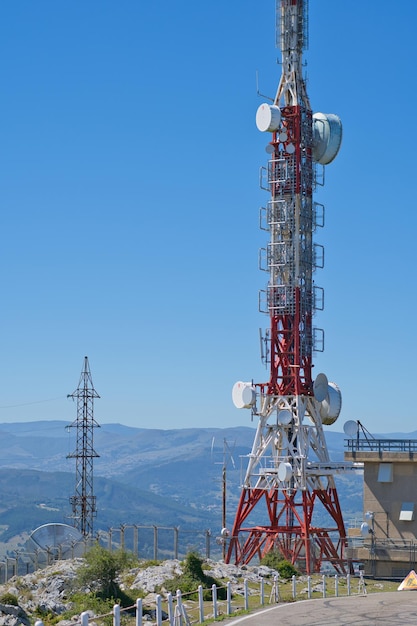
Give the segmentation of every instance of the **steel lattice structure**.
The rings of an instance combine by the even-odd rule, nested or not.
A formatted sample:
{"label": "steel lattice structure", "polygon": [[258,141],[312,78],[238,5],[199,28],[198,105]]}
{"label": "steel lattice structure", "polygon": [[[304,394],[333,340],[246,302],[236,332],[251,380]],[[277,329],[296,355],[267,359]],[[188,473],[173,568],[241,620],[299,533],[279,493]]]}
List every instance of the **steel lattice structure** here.
{"label": "steel lattice structure", "polygon": [[314,312],[323,308],[324,291],[314,285],[313,273],[325,264],[323,247],[313,243],[314,230],[324,225],[324,206],[313,202],[313,192],[320,179],[318,168],[331,162],[338,152],[342,131],[340,119],[333,114],[312,113],[302,72],[302,54],[307,42],[307,0],[276,0],[277,29],[282,57],[282,74],[273,104],[262,104],[257,111],[257,129],[271,134],[267,148],[270,158],[267,167],[261,169],[261,187],[269,192],[269,201],[261,211],[261,227],[269,233],[269,242],[261,257],[263,269],[270,274],[267,289],[260,294],[260,309],[269,315],[270,325],[262,341],[264,348],[263,358],[270,368],[270,379],[264,383],[236,383],[233,389],[233,399],[237,408],[250,408],[259,421],[230,538],[226,562],[247,563],[256,555],[260,558],[273,549],[278,549],[285,558],[308,573],[320,570],[323,561],[328,561],[341,573],[347,570],[345,555],[346,534],[334,478],[334,473],[347,469],[348,464],[331,463],[322,426],[337,420],[342,405],[339,388],[322,373],[312,380],[313,352],[324,348],[324,332],[313,327]]}
{"label": "steel lattice structure", "polygon": [[93,489],[93,459],[99,457],[93,446],[93,430],[100,425],[94,420],[94,400],[100,397],[94,388],[89,365],[88,357],[84,357],[84,364],[77,389],[67,396],[77,400],[77,419],[69,426],[76,429],[76,450],[66,458],[76,458],[76,470],[75,493],[70,499],[72,507],[72,517],[74,521],[74,526],[85,536],[93,536],[93,520],[96,515],[96,500]]}

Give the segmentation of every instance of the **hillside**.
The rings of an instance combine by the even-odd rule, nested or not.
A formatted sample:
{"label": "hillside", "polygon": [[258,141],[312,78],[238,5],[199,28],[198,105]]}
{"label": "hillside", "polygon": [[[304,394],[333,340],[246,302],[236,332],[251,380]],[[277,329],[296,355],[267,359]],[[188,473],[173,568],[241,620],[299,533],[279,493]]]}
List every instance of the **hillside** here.
{"label": "hillside", "polygon": [[[138,429],[117,424],[106,424],[94,430],[94,447],[100,458],[94,459],[94,492],[97,498],[96,532],[126,524],[202,529],[211,528],[216,535],[221,527],[222,499],[222,466],[226,466],[228,524],[231,525],[240,493],[240,486],[254,435],[254,429],[242,427],[223,429],[199,428],[171,430]],[[68,429],[66,422],[50,421],[11,424],[0,423],[0,435],[3,444],[0,456],[0,532],[0,541],[9,541],[12,536],[29,532],[39,525],[50,522],[70,522],[71,509],[69,499],[75,488],[75,460],[65,458],[75,450],[75,429]],[[345,520],[360,516],[362,509],[362,476],[353,473],[336,477]],[[343,460],[344,434],[331,432],[326,435],[332,460]]]}

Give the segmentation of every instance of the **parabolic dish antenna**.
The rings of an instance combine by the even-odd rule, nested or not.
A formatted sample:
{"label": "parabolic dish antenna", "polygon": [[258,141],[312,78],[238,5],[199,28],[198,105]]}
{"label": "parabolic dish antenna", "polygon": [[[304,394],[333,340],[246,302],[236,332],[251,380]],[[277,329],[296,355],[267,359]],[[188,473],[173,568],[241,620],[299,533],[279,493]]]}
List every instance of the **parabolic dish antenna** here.
{"label": "parabolic dish antenna", "polygon": [[267,103],[262,103],[258,108],[256,115],[256,125],[258,129],[262,132],[273,132],[277,130],[280,124],[281,120],[281,112],[278,106],[274,105],[271,105]]}
{"label": "parabolic dish antenna", "polygon": [[344,425],[343,428],[344,432],[347,436],[352,437],[356,436],[358,432],[358,425],[356,421],[352,420],[348,420]]}
{"label": "parabolic dish antenna", "polygon": [[368,523],[364,522],[363,522],[360,527],[361,536],[366,537],[368,536],[370,531]]}
{"label": "parabolic dish antenna", "polygon": [[328,382],[327,395],[322,402],[320,410],[320,415],[322,419],[322,423],[325,425],[332,425],[337,419],[340,413],[341,409],[342,401],[341,394],[340,390],[336,384],[332,382]]}
{"label": "parabolic dish antenna", "polygon": [[240,409],[245,408],[251,408],[255,404],[256,398],[256,394],[255,390],[250,382],[237,381],[233,387],[232,392],[232,399],[235,406]]}
{"label": "parabolic dish antenna", "polygon": [[314,396],[318,402],[322,402],[327,396],[328,392],[328,380],[326,375],[320,372],[317,376],[313,384],[313,390]]}
{"label": "parabolic dish antenna", "polygon": [[277,420],[278,418],[278,423],[281,425],[287,425],[291,423],[292,418],[292,414],[290,410],[286,409],[283,409],[278,411]]}
{"label": "parabolic dish antenna", "polygon": [[291,478],[293,473],[291,464],[287,462],[281,462],[278,467],[278,479],[282,482],[289,482]]}
{"label": "parabolic dish antenna", "polygon": [[29,538],[34,542],[37,547],[43,550],[49,550],[52,548],[63,548],[64,550],[68,550],[78,543],[82,544],[84,538],[80,531],[73,527],[66,524],[42,524],[44,525],[37,528],[31,533]]}

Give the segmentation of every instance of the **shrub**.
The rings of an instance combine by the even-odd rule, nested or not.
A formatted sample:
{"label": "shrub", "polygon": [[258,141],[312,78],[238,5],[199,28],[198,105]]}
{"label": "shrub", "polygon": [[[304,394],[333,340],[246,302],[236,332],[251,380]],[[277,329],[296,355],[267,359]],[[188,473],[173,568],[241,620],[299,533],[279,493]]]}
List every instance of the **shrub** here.
{"label": "shrub", "polygon": [[218,598],[222,600],[226,598],[226,589],[220,585],[222,584],[214,578],[205,574],[203,570],[203,561],[196,552],[191,552],[186,556],[183,574],[166,581],[164,585],[167,590],[174,594],[179,588],[183,594],[192,592],[197,590],[200,585],[204,588],[203,596],[205,600],[211,600],[211,589],[212,585],[216,585]]}
{"label": "shrub", "polygon": [[[56,617],[55,621],[68,620],[73,622],[74,613],[81,613],[88,610],[93,612],[96,615],[105,615],[112,612],[115,601],[112,599],[100,599],[95,593],[85,594],[80,593],[71,596],[71,601],[72,605],[71,609],[63,613]],[[100,620],[101,625],[112,626],[113,620],[111,615]],[[39,615],[39,617],[44,617],[46,616]]]}
{"label": "shrub", "polygon": [[135,561],[134,557],[126,552],[121,550],[115,551],[109,551],[97,544],[88,551],[85,556],[85,564],[80,567],[77,574],[77,582],[79,587],[88,587],[91,591],[96,592],[97,596],[102,599],[108,599],[112,598],[121,600],[123,605],[130,602],[131,598],[121,591],[119,586],[116,581],[116,578],[122,570],[132,566]]}
{"label": "shrub", "polygon": [[297,570],[289,561],[284,559],[280,551],[276,550],[272,550],[272,551],[266,554],[261,560],[261,564],[276,570],[282,578],[290,578],[294,575],[298,574]]}
{"label": "shrub", "polygon": [[284,559],[280,551],[276,550],[272,550],[265,555],[261,560],[261,564],[271,568],[272,569],[278,570],[278,566],[282,563]]}
{"label": "shrub", "polygon": [[7,605],[18,606],[19,606],[18,599],[15,595],[9,592],[7,592],[0,596],[0,603]]}
{"label": "shrub", "polygon": [[282,560],[278,565],[277,570],[281,577],[287,579],[292,578],[293,575],[297,575],[298,573],[297,569],[288,561],[286,560]]}

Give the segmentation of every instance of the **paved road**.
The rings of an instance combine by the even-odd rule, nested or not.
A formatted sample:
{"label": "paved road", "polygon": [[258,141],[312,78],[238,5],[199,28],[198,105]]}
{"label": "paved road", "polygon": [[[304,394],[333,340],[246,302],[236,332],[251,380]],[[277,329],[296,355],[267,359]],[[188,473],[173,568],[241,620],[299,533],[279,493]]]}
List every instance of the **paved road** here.
{"label": "paved road", "polygon": [[399,592],[375,593],[364,596],[354,596],[324,599],[324,598],[307,600],[289,604],[281,604],[262,609],[258,612],[221,622],[223,626],[341,626],[417,626],[417,591],[403,591]]}

